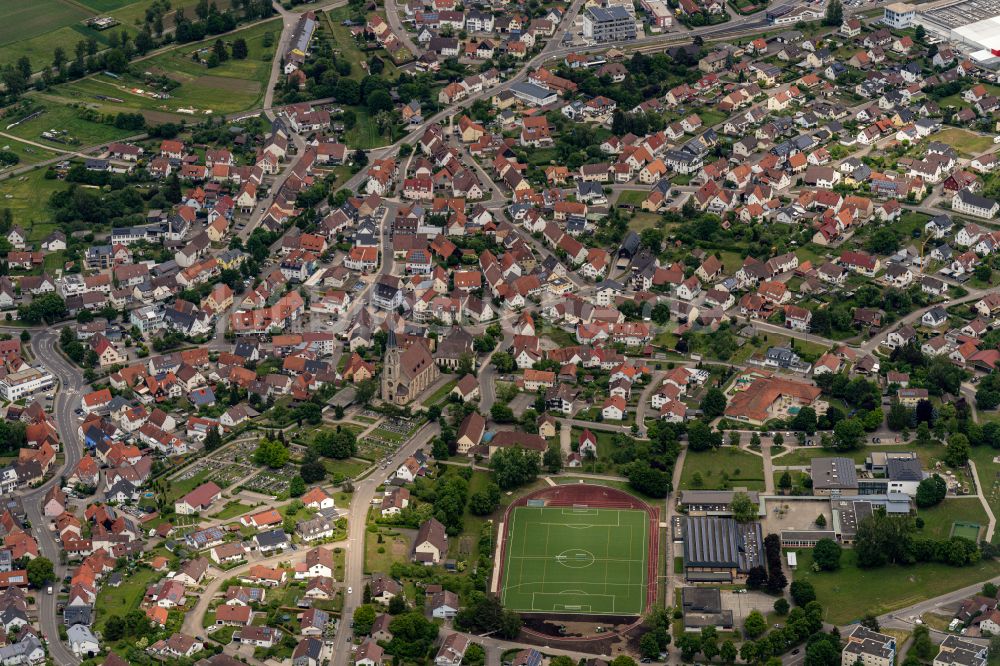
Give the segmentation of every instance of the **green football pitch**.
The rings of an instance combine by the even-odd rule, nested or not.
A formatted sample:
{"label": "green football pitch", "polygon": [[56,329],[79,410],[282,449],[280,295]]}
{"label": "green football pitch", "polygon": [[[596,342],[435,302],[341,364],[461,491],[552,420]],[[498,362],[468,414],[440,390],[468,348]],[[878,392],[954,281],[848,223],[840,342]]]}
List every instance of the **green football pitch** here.
{"label": "green football pitch", "polygon": [[506,552],[501,595],[504,606],[515,611],[634,615],[643,613],[647,590],[648,533],[649,519],[644,511],[618,509],[515,507],[506,528]]}

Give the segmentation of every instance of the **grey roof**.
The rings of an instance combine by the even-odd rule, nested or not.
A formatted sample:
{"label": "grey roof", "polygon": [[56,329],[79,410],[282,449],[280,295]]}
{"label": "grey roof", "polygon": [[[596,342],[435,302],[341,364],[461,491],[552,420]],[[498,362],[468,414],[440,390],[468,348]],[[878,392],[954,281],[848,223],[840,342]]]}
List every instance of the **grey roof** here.
{"label": "grey roof", "polygon": [[761,526],[756,522],[741,524],[730,518],[712,517],[688,517],[685,521],[684,550],[685,566],[733,568],[744,572],[763,563]]}
{"label": "grey roof", "polygon": [[634,256],[639,249],[641,241],[640,236],[634,230],[630,230],[622,242],[619,253],[630,257]]}
{"label": "grey roof", "polygon": [[90,628],[84,625],[78,624],[70,627],[67,631],[67,635],[71,645],[91,641],[98,644],[98,639],[90,629]]}
{"label": "grey roof", "polygon": [[895,639],[890,636],[872,631],[861,625],[857,625],[847,639],[848,641],[843,652],[860,656],[866,654],[885,659],[891,658],[895,651]]}
{"label": "grey roof", "polygon": [[514,92],[518,92],[523,95],[539,99],[544,99],[551,96],[556,96],[555,92],[547,88],[525,81],[520,81],[513,84],[510,89]]}
{"label": "grey roof", "polygon": [[966,189],[962,189],[957,193],[959,197],[965,204],[977,208],[986,209],[990,209],[997,204],[994,200],[978,195]]}
{"label": "grey roof", "polygon": [[602,7],[589,7],[588,12],[594,20],[598,22],[622,20],[626,20],[631,18],[625,8],[619,5],[614,5],[606,8]]}
{"label": "grey roof", "polygon": [[948,635],[941,644],[939,653],[933,662],[961,666],[985,666],[987,649],[983,646],[976,644],[953,635]]}
{"label": "grey roof", "polygon": [[890,480],[897,481],[919,481],[923,480],[924,476],[919,459],[915,458],[904,459],[898,458],[890,458],[887,462],[887,475]]}
{"label": "grey roof", "polygon": [[73,606],[68,606],[64,609],[63,616],[64,624],[68,627],[81,624],[89,627],[92,623],[92,614],[93,610],[91,606],[87,605],[75,605]]}
{"label": "grey roof", "polygon": [[722,610],[721,593],[719,588],[706,588],[686,587],[682,589],[682,605],[685,611],[690,610],[700,612],[717,613]]}
{"label": "grey roof", "polygon": [[811,460],[811,475],[814,488],[831,490],[842,489],[856,489],[858,485],[854,460],[847,458],[830,457],[832,458],[815,458]]}
{"label": "grey roof", "polygon": [[276,529],[257,534],[255,538],[259,546],[264,547],[275,547],[287,543],[288,539],[286,533],[280,529]]}
{"label": "grey roof", "polygon": [[294,33],[291,46],[289,50],[297,49],[304,53],[308,53],[308,48],[314,32],[316,28],[316,21],[304,14],[298,24]]}

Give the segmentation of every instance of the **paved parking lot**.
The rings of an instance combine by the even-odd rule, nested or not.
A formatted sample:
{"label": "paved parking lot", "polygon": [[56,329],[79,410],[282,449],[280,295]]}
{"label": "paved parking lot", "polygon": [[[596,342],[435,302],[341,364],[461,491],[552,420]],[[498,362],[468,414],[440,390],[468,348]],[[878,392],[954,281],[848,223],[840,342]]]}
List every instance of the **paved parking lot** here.
{"label": "paved parking lot", "polygon": [[732,591],[722,591],[721,598],[723,609],[732,610],[736,627],[742,627],[743,621],[753,609],[765,614],[773,610],[773,605],[776,598],[760,592],[749,591],[743,594]]}

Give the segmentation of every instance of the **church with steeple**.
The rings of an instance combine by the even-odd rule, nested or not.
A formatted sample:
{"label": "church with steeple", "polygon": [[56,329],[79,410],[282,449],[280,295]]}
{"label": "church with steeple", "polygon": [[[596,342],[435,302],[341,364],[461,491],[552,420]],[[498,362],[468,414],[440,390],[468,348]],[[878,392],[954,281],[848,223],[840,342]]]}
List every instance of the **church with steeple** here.
{"label": "church with steeple", "polygon": [[404,350],[398,343],[395,331],[391,326],[388,333],[381,383],[381,396],[384,401],[400,406],[406,405],[415,399],[439,377],[440,372],[424,342],[414,338]]}

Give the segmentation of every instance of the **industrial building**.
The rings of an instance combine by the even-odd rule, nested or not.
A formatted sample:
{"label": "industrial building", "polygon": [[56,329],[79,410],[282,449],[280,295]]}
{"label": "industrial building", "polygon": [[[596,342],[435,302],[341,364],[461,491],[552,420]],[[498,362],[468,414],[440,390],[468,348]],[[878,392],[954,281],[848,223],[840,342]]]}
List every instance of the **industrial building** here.
{"label": "industrial building", "polygon": [[923,26],[933,37],[953,43],[979,66],[995,69],[1000,68],[1000,59],[997,55],[1000,51],[1000,0],[956,0],[955,2],[943,4],[934,3],[931,7],[926,9],[916,8],[912,22]]}

